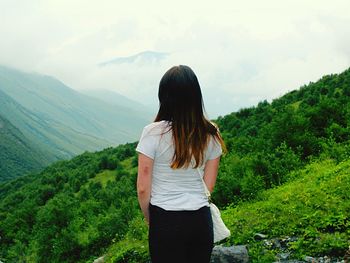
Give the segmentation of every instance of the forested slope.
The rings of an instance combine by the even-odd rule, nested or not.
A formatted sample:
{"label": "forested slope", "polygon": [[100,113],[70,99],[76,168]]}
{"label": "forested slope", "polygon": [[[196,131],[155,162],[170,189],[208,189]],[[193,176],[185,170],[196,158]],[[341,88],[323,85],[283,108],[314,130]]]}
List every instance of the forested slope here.
{"label": "forested slope", "polygon": [[[0,65],[0,114],[10,122],[15,128],[19,130],[30,143],[36,146],[38,152],[43,152],[45,156],[43,161],[34,166],[26,171],[22,170],[20,163],[27,163],[29,158],[17,158],[15,163],[12,159],[5,159],[12,154],[7,146],[7,154],[1,154],[2,165],[13,169],[0,169],[0,179],[13,178],[38,170],[48,164],[47,160],[51,163],[56,160],[69,159],[85,151],[93,151],[100,150],[106,147],[136,140],[143,127],[150,118],[150,113],[144,109],[136,108],[136,102],[128,107],[124,107],[123,97],[116,97],[111,98],[112,103],[88,96],[67,86],[56,78],[35,73],[29,73]],[[0,140],[0,147],[8,142]]]}
{"label": "forested slope", "polygon": [[[350,69],[341,74],[322,77],[317,83],[312,83],[271,102],[261,102],[257,106],[221,117],[216,120],[222,132],[229,151],[222,159],[216,187],[213,196],[215,202],[222,208],[225,219],[233,234],[226,244],[247,243],[253,262],[271,262],[277,251],[267,249],[254,239],[255,232],[262,232],[272,238],[286,235],[296,237],[290,249],[293,257],[299,258],[306,254],[311,255],[323,254],[338,255],[345,253],[350,235],[349,230],[349,201],[348,190],[350,186],[349,180],[350,134],[349,126],[350,120]],[[94,153],[87,152],[68,161],[60,161],[46,168],[43,172],[23,177],[0,185],[0,260],[7,262],[89,262],[102,255],[106,255],[106,260],[112,262],[147,262],[147,229],[138,207],[135,188],[137,161],[134,144],[128,144]]]}
{"label": "forested slope", "polygon": [[260,103],[255,107],[247,108],[220,118],[217,121],[230,153],[222,161],[217,190],[214,194],[216,200],[222,205],[226,205],[238,199],[248,199],[253,197],[261,190],[276,186],[286,182],[289,172],[300,168],[314,158],[324,154],[336,159],[341,160],[348,157],[344,151],[348,144],[350,137],[350,69],[338,75],[325,76],[315,83],[311,83],[274,100],[271,104],[265,101]]}
{"label": "forested slope", "polygon": [[28,138],[27,138],[15,127],[5,118],[0,114],[0,171],[1,169],[0,178],[0,182],[7,180],[12,179],[14,174],[25,174],[29,171],[38,171],[50,163],[51,161],[45,153],[40,151],[36,146],[32,144]]}

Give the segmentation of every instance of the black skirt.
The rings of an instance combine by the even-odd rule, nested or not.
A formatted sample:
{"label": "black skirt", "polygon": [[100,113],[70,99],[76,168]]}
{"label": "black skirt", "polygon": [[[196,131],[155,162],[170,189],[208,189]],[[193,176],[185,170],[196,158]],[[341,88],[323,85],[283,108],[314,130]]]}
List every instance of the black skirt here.
{"label": "black skirt", "polygon": [[212,220],[209,207],[205,206],[197,210],[185,211],[171,211],[165,210],[157,206],[150,204],[149,248],[152,263],[209,263],[213,246],[213,231]]}

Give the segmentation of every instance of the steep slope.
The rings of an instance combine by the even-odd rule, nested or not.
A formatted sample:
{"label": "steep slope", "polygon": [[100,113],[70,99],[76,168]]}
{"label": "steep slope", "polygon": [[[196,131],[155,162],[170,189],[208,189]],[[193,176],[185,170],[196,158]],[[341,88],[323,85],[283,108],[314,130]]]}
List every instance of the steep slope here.
{"label": "steep slope", "polygon": [[36,113],[24,107],[0,90],[0,94],[1,114],[9,120],[16,127],[34,144],[38,147],[44,149],[52,156],[54,160],[65,158],[69,158],[85,150],[93,150],[107,146],[109,142],[90,135],[75,131],[70,127],[46,116],[39,113]]}
{"label": "steep slope", "polygon": [[119,240],[127,232],[129,221],[138,216],[139,212],[134,185],[135,185],[136,175],[134,155],[135,144],[128,144],[94,153],[87,152],[68,161],[59,161],[44,169],[41,173],[24,176],[10,182],[0,184],[0,234],[1,238],[0,259],[5,262],[83,262],[100,254],[115,239]]}
{"label": "steep slope", "polygon": [[140,103],[126,97],[116,92],[104,89],[88,89],[86,90],[82,90],[81,92],[87,95],[101,100],[106,102],[110,104],[117,105],[133,109],[135,110],[144,112],[144,116],[152,116],[152,109],[151,109]]}
{"label": "steep slope", "polygon": [[[262,193],[256,201],[243,203],[228,209],[223,213],[223,218],[233,234],[229,240],[229,244],[250,244],[253,255],[253,262],[273,262],[277,260],[276,255],[280,253],[289,253],[289,257],[303,259],[305,255],[326,255],[336,257],[342,257],[349,246],[350,230],[349,222],[350,196],[350,161],[346,160],[338,164],[331,160],[325,160],[321,162],[315,162],[309,165],[304,169],[294,172],[291,176],[297,178],[282,186]],[[288,251],[282,251],[281,247],[268,246],[268,242],[256,239],[255,233],[263,233],[271,241],[275,238],[284,238],[288,243]]]}
{"label": "steep slope", "polygon": [[213,195],[219,205],[224,206],[236,201],[254,198],[259,191],[283,184],[288,180],[286,175],[290,172],[304,166],[313,158],[317,158],[325,154],[329,155],[337,160],[349,158],[347,151],[348,147],[347,143],[350,139],[350,68],[340,74],[325,76],[315,83],[311,83],[287,94],[269,103],[265,101],[260,103],[255,107],[247,108],[216,119],[225,140],[229,152],[220,165],[222,173],[217,182],[216,190]]}
{"label": "steep slope", "polygon": [[[71,89],[52,77],[27,73],[5,67],[0,66],[0,114],[5,118],[23,134],[39,152],[44,152],[46,157],[39,161],[37,168],[41,167],[49,162],[60,159],[68,159],[87,150],[92,151],[99,150],[108,146],[115,145],[137,139],[142,127],[149,121],[151,114],[141,106],[137,108],[132,104],[127,108],[128,101],[124,99],[121,104],[109,102],[87,96]],[[0,178],[8,178],[24,174],[20,164],[26,161],[18,158],[15,163],[19,164],[18,172],[9,173],[3,169],[0,172]],[[14,163],[9,158],[7,163],[2,153],[2,165],[14,167]],[[27,172],[34,170],[30,168]]]}
{"label": "steep slope", "polygon": [[41,151],[34,145],[15,127],[6,119],[0,115],[0,172],[0,182],[19,176],[24,175],[30,172],[35,172],[39,170],[54,160],[50,159],[48,155]]}
{"label": "steep slope", "polygon": [[[57,123],[56,129],[64,132],[68,126],[75,131],[109,141],[111,143],[116,144],[129,141],[136,139],[140,130],[148,121],[147,117],[142,113],[129,108],[108,104],[102,101],[84,95],[68,87],[58,80],[48,76],[26,73],[4,67],[0,67],[0,89],[22,106],[36,114],[41,118],[51,121],[51,125]],[[61,127],[62,123],[67,127]]]}
{"label": "steep slope", "polygon": [[[17,177],[33,171],[36,171],[54,161],[61,159],[67,159],[86,150],[91,151],[105,147],[111,144],[106,141],[83,133],[78,132],[54,120],[48,119],[44,116],[40,116],[25,108],[19,104],[0,90],[0,114],[10,123],[14,130],[18,131],[21,135],[19,137],[23,138],[27,145],[31,145],[32,152],[26,151],[19,155],[15,152],[12,153],[9,151],[17,149],[12,147],[7,147],[9,141],[4,140],[0,140],[0,146],[8,149],[0,154],[2,163],[1,167],[11,167],[11,169],[0,169],[0,181]],[[36,161],[35,162],[29,161],[32,155]],[[33,165],[27,166],[28,161]],[[25,166],[29,170],[23,170]],[[15,157],[16,155],[16,159],[11,159]]]}

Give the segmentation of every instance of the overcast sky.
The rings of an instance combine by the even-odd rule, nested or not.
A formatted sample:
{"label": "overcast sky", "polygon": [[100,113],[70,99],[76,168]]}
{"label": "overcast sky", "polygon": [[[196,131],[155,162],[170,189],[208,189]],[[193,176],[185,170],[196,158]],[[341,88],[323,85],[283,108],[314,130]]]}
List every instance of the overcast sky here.
{"label": "overcast sky", "polygon": [[[72,88],[79,90],[103,88],[112,90],[157,108],[157,90],[159,81],[164,72],[173,65],[184,64],[191,66],[196,73],[201,84],[209,116],[213,117],[235,111],[240,108],[255,105],[263,99],[270,100],[311,81],[315,81],[325,74],[338,73],[350,67],[350,1],[297,0],[215,1],[165,1],[125,1],[47,0],[43,1],[17,0],[0,0],[0,64],[54,76]],[[146,61],[138,60],[131,62],[102,66],[98,64],[120,57],[132,56],[144,51],[164,52],[168,54],[164,59]]]}

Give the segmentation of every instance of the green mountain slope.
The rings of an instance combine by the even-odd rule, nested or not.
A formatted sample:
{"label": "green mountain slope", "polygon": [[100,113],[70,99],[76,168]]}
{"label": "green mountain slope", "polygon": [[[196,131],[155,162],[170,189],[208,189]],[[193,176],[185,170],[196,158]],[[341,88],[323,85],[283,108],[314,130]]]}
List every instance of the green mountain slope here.
{"label": "green mountain slope", "polygon": [[110,104],[114,104],[116,105],[134,109],[134,110],[141,111],[145,113],[149,116],[152,116],[152,109],[149,108],[144,105],[141,104],[118,93],[117,92],[104,89],[86,89],[88,90],[83,90],[81,91],[82,93],[92,97],[97,98]]}
{"label": "green mountain slope", "polygon": [[[292,258],[299,258],[305,255],[324,255],[339,256],[345,254],[350,238],[349,190],[350,164],[349,94],[350,69],[338,75],[326,76],[319,81],[287,94],[271,103],[263,102],[257,106],[222,117],[217,120],[228,147],[228,153],[222,157],[216,186],[213,194],[214,202],[221,207],[225,220],[233,234],[226,244],[247,243],[252,262],[273,262],[278,251],[273,247],[265,247],[263,241],[254,240],[255,232],[266,234],[271,238],[294,237],[289,248]],[[93,153],[86,152],[68,161],[56,162],[37,174],[33,174],[0,184],[0,260],[14,262],[89,262],[102,255],[106,255],[106,262],[148,262],[147,241],[147,229],[137,203],[135,184],[137,171],[137,160],[134,143]]]}
{"label": "green mountain slope", "polygon": [[[59,81],[51,77],[37,74],[31,74],[0,66],[0,114],[8,120],[17,128],[41,151],[45,152],[48,160],[68,159],[87,150],[90,151],[99,150],[108,146],[115,145],[137,139],[142,128],[148,121],[147,112],[118,105],[118,102],[111,104],[79,93],[69,88]],[[19,171],[10,174],[4,170],[0,171],[0,176],[4,178],[14,177],[22,174],[21,169]],[[42,167],[46,162],[42,161],[38,167]]]}
{"label": "green mountain slope", "polygon": [[67,161],[59,161],[44,169],[40,174],[24,176],[9,182],[0,184],[0,232],[1,239],[0,254],[0,260],[18,262],[84,262],[97,256],[116,239],[120,240],[127,231],[129,222],[134,218],[140,215],[137,203],[135,187],[136,174],[135,165],[135,144],[127,144],[95,153],[85,153]]}
{"label": "green mountain slope", "polygon": [[342,257],[349,246],[350,230],[349,220],[350,202],[350,161],[347,160],[338,164],[330,160],[325,160],[321,162],[316,162],[292,174],[296,179],[275,189],[266,191],[260,195],[257,201],[243,203],[233,208],[228,208],[223,214],[224,219],[233,234],[227,244],[251,244],[252,255],[255,262],[272,262],[276,260],[276,254],[282,251],[277,248],[268,248],[265,241],[258,241],[254,239],[256,233],[263,233],[271,239],[278,237],[295,237],[288,245],[292,257],[303,258],[307,255],[328,255]]}
{"label": "green mountain slope", "polygon": [[61,123],[79,132],[88,134],[105,139],[115,144],[136,139],[141,128],[148,120],[142,113],[129,108],[108,104],[102,101],[84,95],[68,87],[58,80],[48,76],[26,73],[4,67],[0,67],[0,89],[24,107],[28,109],[42,117],[55,122]]}
{"label": "green mountain slope", "polygon": [[0,153],[1,151],[0,160],[0,182],[22,175],[26,174],[29,172],[35,172],[47,165],[53,160],[48,159],[48,156],[44,152],[40,152],[38,148],[34,145],[15,127],[6,119],[0,115]]}
{"label": "green mountain slope", "polygon": [[340,149],[345,149],[350,136],[350,68],[340,74],[325,76],[318,81],[291,92],[269,103],[265,101],[260,103],[255,107],[247,108],[216,119],[228,147],[229,153],[223,160],[221,164],[221,175],[218,180],[216,190],[213,195],[221,207],[240,200],[252,199],[259,191],[283,184],[288,179],[286,175],[293,170],[301,168],[311,160],[324,154],[328,154],[333,158],[340,160],[347,158],[346,153]]}
{"label": "green mountain slope", "polygon": [[[288,253],[289,257],[302,260],[307,256],[324,256],[342,258],[349,247],[350,229],[349,221],[350,201],[350,161],[347,160],[338,164],[329,159],[310,164],[303,169],[293,172],[295,179],[279,187],[262,192],[256,200],[242,203],[222,211],[222,217],[231,232],[231,237],[224,242],[224,246],[247,244],[251,262],[264,263],[279,262],[279,255]],[[123,239],[111,245],[105,254],[105,259],[107,263],[118,262],[148,262],[147,242],[147,228],[140,218],[131,222],[129,230]],[[265,240],[257,239],[257,234],[266,236]],[[284,247],[279,243],[285,241]]]}
{"label": "green mountain slope", "polygon": [[[84,149],[89,150],[93,150],[100,149],[108,145],[107,141],[85,134],[77,132],[64,125],[61,125],[56,121],[49,120],[36,114],[22,106],[0,90],[0,95],[1,115],[11,122],[12,125],[22,133],[28,143],[33,146],[32,154],[36,156],[36,152],[41,152],[43,157],[37,158],[36,165],[30,161],[34,166],[25,171],[21,167],[30,167],[21,165],[27,162],[31,158],[31,154],[18,156],[24,158],[19,158],[14,161],[5,158],[11,155],[10,150],[16,148],[7,147],[7,154],[1,152],[2,166],[12,166],[11,170],[3,169],[0,170],[0,178],[5,179],[14,178],[39,169],[54,161],[61,159],[67,159],[77,154],[81,153]],[[3,147],[6,142],[5,140],[0,142]],[[18,170],[15,169],[17,165]]]}

